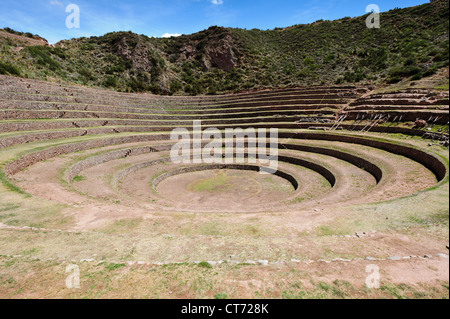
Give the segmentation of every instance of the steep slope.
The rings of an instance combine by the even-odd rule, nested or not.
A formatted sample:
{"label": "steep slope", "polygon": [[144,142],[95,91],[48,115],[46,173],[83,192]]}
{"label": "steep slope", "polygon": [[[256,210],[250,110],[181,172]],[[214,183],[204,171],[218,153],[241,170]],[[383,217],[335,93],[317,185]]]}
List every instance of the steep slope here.
{"label": "steep slope", "polygon": [[345,18],[335,21],[317,21],[316,23],[266,31],[213,27],[199,33],[168,39],[151,38],[129,32],[110,33],[100,37],[84,38],[62,41],[54,46],[24,46],[9,38],[0,37],[0,73],[40,79],[53,79],[93,86],[109,87],[117,91],[140,92],[150,91],[157,94],[213,94],[267,88],[321,84],[362,83],[395,83],[407,78],[416,80],[432,75],[449,64],[449,0],[438,0],[427,4],[404,9],[397,9],[381,14],[381,29],[368,29],[365,24],[366,16],[355,18]]}

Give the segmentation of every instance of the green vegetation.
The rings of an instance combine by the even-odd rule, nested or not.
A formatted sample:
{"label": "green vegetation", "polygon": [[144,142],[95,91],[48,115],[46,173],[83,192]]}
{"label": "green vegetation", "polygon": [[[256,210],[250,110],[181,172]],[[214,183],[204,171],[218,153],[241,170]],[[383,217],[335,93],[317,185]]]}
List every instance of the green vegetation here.
{"label": "green vegetation", "polygon": [[13,65],[10,64],[6,62],[7,63],[4,63],[0,61],[0,74],[9,75],[15,75],[20,76],[21,73],[19,69]]}
{"label": "green vegetation", "polygon": [[210,269],[212,268],[211,264],[208,263],[208,262],[203,261],[202,263],[201,261],[198,265],[198,267],[203,268]]}
{"label": "green vegetation", "polygon": [[201,192],[207,191],[212,192],[227,189],[232,186],[231,184],[231,179],[226,173],[222,171],[217,174],[211,177],[199,180],[187,186],[190,191]]}
{"label": "green vegetation", "polygon": [[[432,75],[449,64],[449,33],[448,0],[439,0],[429,3],[404,9],[397,9],[381,14],[382,27],[378,29],[367,29],[365,23],[367,15],[355,18],[345,18],[334,21],[320,21],[307,25],[298,25],[288,28],[263,31],[225,28],[215,26],[199,33],[166,39],[149,37],[128,32],[109,33],[104,36],[61,41],[54,47],[34,46],[21,49],[22,45],[9,38],[0,38],[0,73],[42,79],[59,78],[67,82],[109,88],[123,92],[151,92],[156,94],[181,95],[215,94],[262,88],[295,86],[300,85],[362,83],[369,84],[396,83],[406,79],[417,80]],[[8,32],[24,36],[35,36],[5,29]]]}
{"label": "green vegetation", "polygon": [[441,290],[436,289],[433,291],[423,291],[422,289],[404,284],[395,285],[393,284],[385,284],[380,287],[380,289],[356,288],[350,283],[345,281],[336,280],[330,284],[323,282],[315,283],[313,289],[305,289],[301,283],[294,283],[291,290],[281,292],[283,299],[352,299],[356,296],[365,296],[365,298],[411,299],[431,299],[439,297],[447,298],[445,296],[439,295],[438,291],[444,294],[446,287],[443,285]]}
{"label": "green vegetation", "polygon": [[143,219],[142,218],[138,218],[136,219],[124,219],[116,221],[102,229],[100,230],[103,232],[109,234],[117,234],[128,233],[136,229],[143,223]]}
{"label": "green vegetation", "polygon": [[73,182],[80,182],[86,180],[86,177],[78,175],[73,178]]}
{"label": "green vegetation", "polygon": [[0,171],[0,183],[2,183],[9,191],[24,195],[27,197],[30,197],[31,195],[27,193],[23,190],[14,184],[9,180],[4,172],[5,171]]}
{"label": "green vegetation", "polygon": [[434,89],[438,90],[449,91],[449,84],[444,85],[440,86],[439,86]]}
{"label": "green vegetation", "polygon": [[110,264],[105,264],[105,269],[109,271],[114,271],[126,266],[125,264],[121,264],[109,263]]}
{"label": "green vegetation", "polygon": [[27,48],[27,49],[31,55],[35,60],[36,64],[40,65],[54,71],[61,68],[60,64],[53,59],[52,55],[57,53],[55,52],[60,52],[61,57],[62,56],[66,56],[61,52],[51,48],[44,46],[32,46]]}
{"label": "green vegetation", "polygon": [[23,32],[17,31],[8,27],[7,27],[3,29],[0,29],[0,31],[4,31],[12,34],[26,37],[34,39],[41,39],[41,37],[37,35],[33,34],[29,32]]}

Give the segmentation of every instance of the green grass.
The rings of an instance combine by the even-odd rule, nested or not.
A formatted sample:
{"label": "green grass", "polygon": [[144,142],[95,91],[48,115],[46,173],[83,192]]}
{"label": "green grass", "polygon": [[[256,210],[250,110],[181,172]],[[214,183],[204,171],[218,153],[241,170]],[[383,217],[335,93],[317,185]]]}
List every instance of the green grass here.
{"label": "green grass", "polygon": [[102,232],[109,234],[118,234],[129,233],[134,231],[138,229],[143,224],[144,220],[141,218],[137,218],[133,219],[123,219],[116,221],[113,222],[109,225],[99,230]]}
{"label": "green grass", "polygon": [[391,284],[386,284],[381,287],[380,286],[380,290],[395,298],[396,299],[403,299],[408,298],[404,295],[406,291],[409,287],[405,285],[398,285],[398,286]]}
{"label": "green grass", "polygon": [[199,263],[198,266],[200,268],[210,269],[213,268],[208,262],[203,261]]}
{"label": "green grass", "polygon": [[424,216],[415,214],[413,215],[407,216],[408,221],[416,225],[422,225],[439,224],[444,226],[449,224],[449,212],[448,210],[443,212],[434,214],[428,216]]}
{"label": "green grass", "polygon": [[20,205],[13,203],[1,203],[0,206],[0,213],[2,213],[6,212],[20,208]]}
{"label": "green grass", "polygon": [[282,298],[285,299],[343,299],[348,298],[357,290],[349,282],[336,280],[331,284],[320,282],[315,284],[313,289],[305,289],[302,283],[298,282],[293,284],[291,290],[287,290],[282,292]]}
{"label": "green grass", "polygon": [[225,174],[227,172],[220,172],[220,173],[212,177],[207,178],[200,180],[188,185],[188,190],[196,192],[215,192],[225,190],[231,187],[231,178]]}
{"label": "green grass", "polygon": [[31,195],[19,187],[17,186],[8,179],[4,171],[0,171],[0,181],[9,191],[23,195],[24,195],[27,197],[31,197]]}
{"label": "green grass", "polygon": [[[438,289],[424,290],[419,287],[415,287],[405,284],[396,284],[386,283],[381,286],[380,289],[356,288],[350,283],[345,281],[336,280],[331,283],[320,282],[315,284],[312,289],[307,289],[300,283],[294,283],[290,290],[286,290],[282,292],[282,299],[351,299],[358,295],[359,298],[380,299],[433,299],[437,297],[449,298],[441,294],[442,292]],[[445,284],[442,287],[446,289]]]}
{"label": "green grass", "polygon": [[78,175],[73,178],[73,182],[80,182],[86,180],[86,177],[84,176]]}
{"label": "green grass", "polygon": [[446,85],[443,85],[435,87],[436,91],[437,90],[449,91],[449,84],[444,84]]}
{"label": "green grass", "polygon": [[344,234],[344,232],[342,232],[333,228],[332,226],[319,226],[317,230],[319,236],[332,236]]}
{"label": "green grass", "polygon": [[124,264],[117,264],[113,263],[109,263],[104,265],[105,269],[109,271],[114,271],[124,267],[126,267],[126,265]]}

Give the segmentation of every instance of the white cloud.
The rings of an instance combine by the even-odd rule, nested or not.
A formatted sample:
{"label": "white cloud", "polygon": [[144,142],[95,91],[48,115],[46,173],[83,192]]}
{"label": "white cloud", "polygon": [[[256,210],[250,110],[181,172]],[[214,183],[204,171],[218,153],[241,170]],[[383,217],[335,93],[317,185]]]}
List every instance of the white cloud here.
{"label": "white cloud", "polygon": [[50,0],[50,4],[52,5],[56,5],[62,7],[63,7],[63,5],[60,1],[56,0]]}
{"label": "white cloud", "polygon": [[160,37],[164,38],[177,37],[181,36],[181,34],[176,33],[174,34],[166,33]]}
{"label": "white cloud", "polygon": [[224,2],[224,0],[211,0],[211,3],[215,5],[222,5]]}

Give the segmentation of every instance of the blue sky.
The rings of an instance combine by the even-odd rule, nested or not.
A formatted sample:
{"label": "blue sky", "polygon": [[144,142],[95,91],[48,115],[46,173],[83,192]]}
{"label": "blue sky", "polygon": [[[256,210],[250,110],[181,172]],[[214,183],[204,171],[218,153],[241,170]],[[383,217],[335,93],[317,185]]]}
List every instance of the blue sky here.
{"label": "blue sky", "polygon": [[[63,39],[86,36],[99,36],[112,31],[130,31],[151,36],[160,37],[166,34],[191,34],[205,29],[213,25],[229,27],[269,29],[313,22],[320,19],[334,20],[347,16],[353,17],[365,14],[366,7],[370,4],[377,4],[381,11],[387,11],[396,7],[407,7],[430,2],[426,0],[291,0],[137,0],[131,1],[113,0],[1,0],[0,27],[10,27],[17,30],[39,34],[53,43]],[[67,29],[66,24],[66,19],[69,14],[65,9],[72,2],[80,7],[80,18],[81,24],[79,29]]]}

